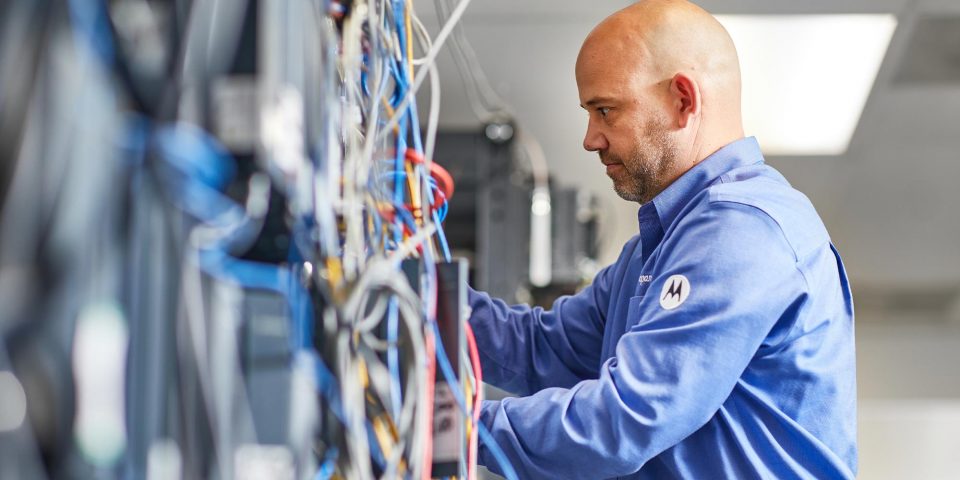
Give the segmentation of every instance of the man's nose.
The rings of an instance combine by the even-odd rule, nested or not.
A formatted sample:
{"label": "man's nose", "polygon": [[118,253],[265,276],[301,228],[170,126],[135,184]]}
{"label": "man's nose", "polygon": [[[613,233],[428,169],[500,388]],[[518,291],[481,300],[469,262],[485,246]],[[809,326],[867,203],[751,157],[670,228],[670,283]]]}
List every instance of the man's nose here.
{"label": "man's nose", "polygon": [[591,121],[588,124],[587,130],[583,142],[583,148],[586,150],[591,152],[604,150],[608,147],[608,143],[605,137],[593,124],[595,122]]}

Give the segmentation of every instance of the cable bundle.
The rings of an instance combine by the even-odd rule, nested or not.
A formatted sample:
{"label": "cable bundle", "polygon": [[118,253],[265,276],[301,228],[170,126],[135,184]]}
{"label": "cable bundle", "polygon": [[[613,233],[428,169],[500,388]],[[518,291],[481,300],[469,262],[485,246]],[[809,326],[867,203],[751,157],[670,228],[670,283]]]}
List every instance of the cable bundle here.
{"label": "cable bundle", "polygon": [[[433,39],[414,11],[412,0],[308,0],[277,2],[231,0],[82,2],[64,0],[42,5],[8,1],[3,12],[45,27],[31,72],[50,81],[0,83],[0,104],[27,98],[2,114],[3,156],[17,161],[4,205],[3,248],[14,244],[8,226],[23,223],[17,212],[36,202],[53,205],[44,222],[21,231],[65,230],[61,237],[83,238],[64,250],[37,248],[37,264],[96,251],[90,260],[62,266],[74,278],[107,278],[101,286],[76,293],[80,280],[37,301],[61,302],[56,310],[25,305],[0,321],[5,344],[35,315],[45,330],[96,332],[79,312],[109,312],[122,323],[125,345],[109,362],[126,364],[125,376],[100,385],[124,398],[118,448],[99,455],[90,447],[100,440],[91,400],[80,399],[71,446],[51,446],[79,456],[98,473],[137,477],[169,470],[174,477],[252,478],[265,473],[276,478],[433,478],[435,409],[441,391],[451,394],[461,426],[455,478],[476,478],[477,443],[490,437],[478,422],[483,387],[478,352],[461,303],[458,318],[444,318],[441,268],[453,263],[442,225],[455,189],[451,175],[433,160],[440,96],[435,58],[470,2],[460,0]],[[290,374],[288,435],[281,445],[266,445],[254,404],[272,393],[252,390],[243,331],[252,327],[244,310],[249,292],[267,292],[285,302],[283,368]],[[30,173],[56,178],[69,199],[84,198],[95,185],[53,170],[34,170],[55,160],[74,168],[83,164],[120,185],[92,198],[79,222],[56,215],[71,205],[47,202],[46,191],[28,191]],[[63,472],[79,464],[49,454],[43,445],[42,469],[23,459],[21,472]],[[105,125],[96,137],[69,136],[84,123],[77,111],[98,112]],[[79,52],[80,76],[50,76],[64,52]],[[421,134],[415,94],[429,77],[431,96],[425,134]],[[441,320],[460,328],[465,343],[444,341]],[[90,372],[88,352],[68,360],[74,372]],[[78,373],[69,380],[96,397],[89,375]],[[78,108],[78,88],[102,93]],[[96,352],[80,336],[65,351]],[[30,148],[46,134],[59,149]],[[100,216],[109,228],[99,230],[91,221]],[[15,269],[6,260],[0,266],[4,276]],[[6,349],[0,349],[0,369],[6,368]],[[249,100],[247,115],[235,113]],[[495,443],[487,446],[502,460]]]}

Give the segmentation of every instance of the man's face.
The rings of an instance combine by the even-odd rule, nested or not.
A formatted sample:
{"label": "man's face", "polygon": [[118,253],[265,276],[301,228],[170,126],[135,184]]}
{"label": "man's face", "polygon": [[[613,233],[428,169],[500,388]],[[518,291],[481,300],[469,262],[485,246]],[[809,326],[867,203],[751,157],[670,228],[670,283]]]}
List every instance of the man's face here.
{"label": "man's face", "polygon": [[581,105],[589,114],[588,126],[583,145],[589,151],[596,151],[614,185],[615,192],[626,200],[646,204],[668,185],[676,168],[678,154],[675,140],[670,130],[670,123],[663,97],[657,94],[658,86],[634,64],[608,52],[601,52],[585,47],[578,59],[576,73]]}
{"label": "man's face", "polygon": [[666,127],[666,120],[660,115],[653,114],[638,128],[632,126],[624,133],[621,141],[621,134],[612,132],[612,139],[608,137],[609,148],[597,151],[601,160],[606,167],[606,172],[613,182],[614,190],[625,200],[638,202],[642,204],[649,202],[666,187],[671,173],[675,167],[677,154]]}

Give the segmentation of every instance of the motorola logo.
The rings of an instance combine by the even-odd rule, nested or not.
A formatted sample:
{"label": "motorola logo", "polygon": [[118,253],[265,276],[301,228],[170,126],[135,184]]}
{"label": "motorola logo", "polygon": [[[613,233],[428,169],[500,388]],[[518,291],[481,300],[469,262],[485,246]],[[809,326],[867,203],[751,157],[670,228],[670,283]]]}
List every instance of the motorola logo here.
{"label": "motorola logo", "polygon": [[690,293],[690,282],[684,275],[672,275],[664,283],[660,297],[660,304],[664,309],[669,310],[677,308],[686,300]]}

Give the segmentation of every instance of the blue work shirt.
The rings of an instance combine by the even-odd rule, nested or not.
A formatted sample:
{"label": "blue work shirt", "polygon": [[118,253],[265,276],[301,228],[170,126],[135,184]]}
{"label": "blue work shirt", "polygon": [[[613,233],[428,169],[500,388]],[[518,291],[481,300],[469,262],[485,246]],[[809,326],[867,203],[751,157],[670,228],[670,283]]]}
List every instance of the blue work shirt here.
{"label": "blue work shirt", "polygon": [[[624,246],[617,261],[600,272],[591,285],[575,295],[559,298],[549,310],[509,305],[471,289],[469,298],[485,381],[523,397],[484,402],[481,419],[522,478],[576,479],[629,478],[747,479],[752,478],[853,478],[857,472],[855,364],[853,306],[848,281],[839,256],[812,204],[764,160],[753,137],[730,143],[686,172],[639,211],[640,232]],[[489,450],[481,445],[479,460],[493,471],[502,473]]]}

